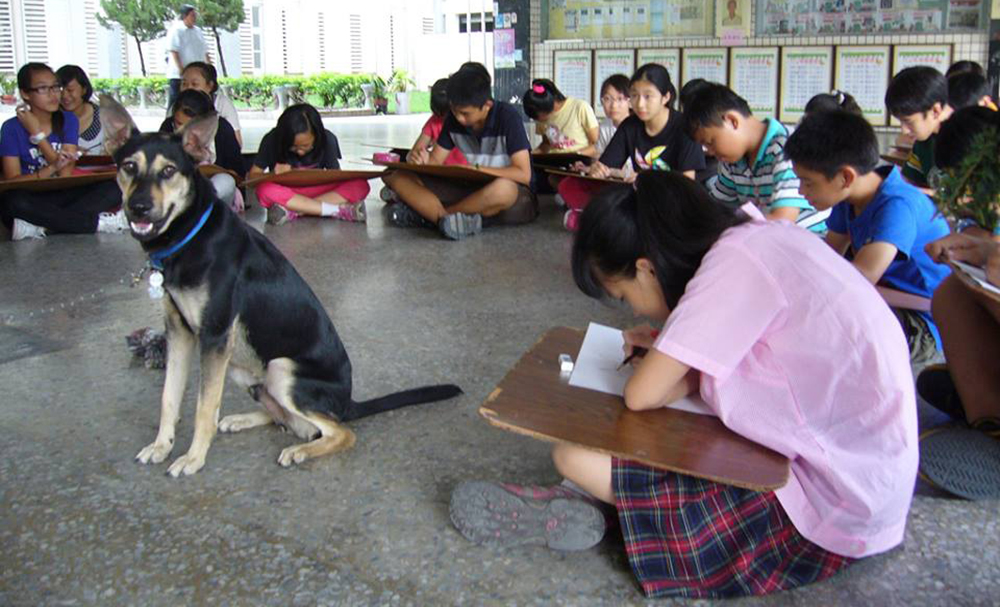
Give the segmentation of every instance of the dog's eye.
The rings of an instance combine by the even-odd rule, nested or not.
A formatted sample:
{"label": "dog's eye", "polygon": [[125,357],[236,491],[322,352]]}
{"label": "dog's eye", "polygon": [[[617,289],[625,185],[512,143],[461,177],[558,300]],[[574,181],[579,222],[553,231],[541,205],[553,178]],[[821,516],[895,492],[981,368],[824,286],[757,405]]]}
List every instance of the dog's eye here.
{"label": "dog's eye", "polygon": [[176,167],[172,166],[173,165],[169,165],[160,170],[160,177],[164,179],[168,179],[172,177],[177,171]]}
{"label": "dog's eye", "polygon": [[137,171],[137,164],[133,161],[126,161],[121,165],[120,169],[126,174],[134,176]]}

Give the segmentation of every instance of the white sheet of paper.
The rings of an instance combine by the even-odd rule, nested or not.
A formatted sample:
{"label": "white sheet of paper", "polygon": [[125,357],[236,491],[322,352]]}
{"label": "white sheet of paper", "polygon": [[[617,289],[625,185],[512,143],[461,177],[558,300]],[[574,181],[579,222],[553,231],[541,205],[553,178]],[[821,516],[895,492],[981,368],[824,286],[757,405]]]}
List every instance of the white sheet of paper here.
{"label": "white sheet of paper", "polygon": [[[622,396],[625,384],[633,372],[633,367],[628,365],[620,370],[617,369],[623,359],[624,336],[621,330],[596,323],[591,322],[576,360],[574,369],[570,377],[569,385]],[[672,403],[668,407],[704,415],[715,415],[699,396],[691,396]]]}
{"label": "white sheet of paper", "polygon": [[985,273],[983,269],[960,261],[954,261],[955,265],[961,269],[978,283],[985,289],[994,293],[1000,294],[1000,289],[993,285],[987,281]]}

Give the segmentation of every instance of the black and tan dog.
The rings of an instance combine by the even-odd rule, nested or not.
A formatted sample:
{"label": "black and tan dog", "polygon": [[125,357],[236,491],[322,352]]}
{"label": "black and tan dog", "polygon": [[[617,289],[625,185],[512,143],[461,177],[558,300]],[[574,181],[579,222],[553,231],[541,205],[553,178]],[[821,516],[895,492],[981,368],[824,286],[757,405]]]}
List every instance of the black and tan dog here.
{"label": "black and tan dog", "polygon": [[[439,385],[404,391],[361,403],[352,399],[352,369],[346,350],[320,301],[294,268],[271,243],[218,200],[210,182],[201,176],[186,150],[204,149],[214,136],[216,119],[194,120],[178,135],[138,134],[122,107],[102,100],[102,116],[117,165],[125,212],[133,234],[156,265],[162,266],[167,347],[167,366],[159,430],[155,441],[137,454],[138,462],[161,463],[171,451],[190,362],[200,346],[201,381],[193,441],[187,453],[174,461],[168,471],[171,476],[191,475],[202,468],[216,429],[231,433],[276,422],[309,442],[284,449],[277,460],[283,467],[352,447],[356,437],[342,422],[404,406],[444,399],[462,393],[456,385]],[[247,388],[266,410],[218,418],[227,368],[233,380]]]}

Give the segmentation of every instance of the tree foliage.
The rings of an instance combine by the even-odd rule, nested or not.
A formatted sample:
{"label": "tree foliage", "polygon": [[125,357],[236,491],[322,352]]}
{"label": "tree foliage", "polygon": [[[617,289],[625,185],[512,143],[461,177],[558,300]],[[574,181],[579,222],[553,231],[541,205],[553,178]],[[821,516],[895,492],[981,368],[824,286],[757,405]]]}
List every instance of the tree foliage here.
{"label": "tree foliage", "polygon": [[143,76],[146,76],[146,68],[141,46],[143,42],[148,42],[163,36],[166,32],[166,25],[172,18],[172,8],[169,3],[164,0],[101,0],[101,6],[105,15],[98,14],[98,19],[102,26],[112,29],[114,24],[118,24],[126,34],[134,39],[138,48]]}
{"label": "tree foliage", "polygon": [[243,0],[198,0],[197,5],[199,23],[203,28],[211,31],[214,36],[223,76],[228,76],[220,40],[219,30],[235,32],[241,23],[245,20],[245,16]]}

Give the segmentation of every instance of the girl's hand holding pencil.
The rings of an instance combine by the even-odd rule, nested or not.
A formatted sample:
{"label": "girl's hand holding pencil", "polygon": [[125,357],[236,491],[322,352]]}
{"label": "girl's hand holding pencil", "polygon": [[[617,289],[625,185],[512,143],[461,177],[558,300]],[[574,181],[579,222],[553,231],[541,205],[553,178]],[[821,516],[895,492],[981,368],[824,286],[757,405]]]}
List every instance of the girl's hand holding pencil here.
{"label": "girl's hand holding pencil", "polygon": [[623,331],[624,342],[623,349],[624,359],[618,368],[621,369],[627,364],[636,365],[644,357],[646,353],[652,346],[659,334],[659,330],[655,329],[649,325],[644,325]]}

